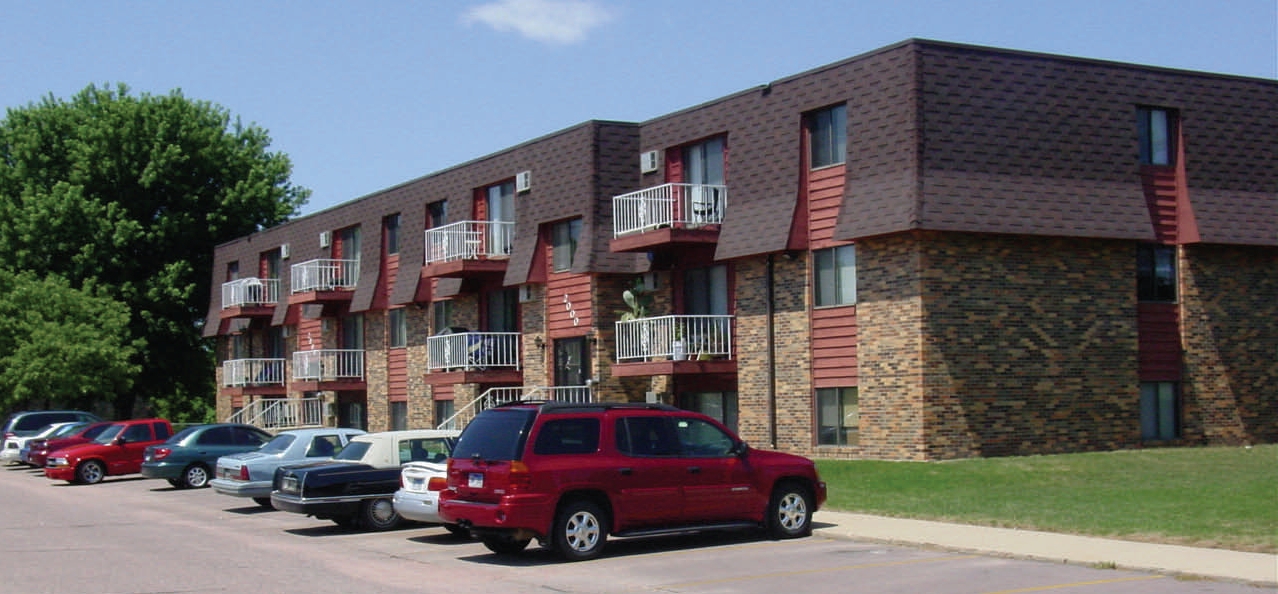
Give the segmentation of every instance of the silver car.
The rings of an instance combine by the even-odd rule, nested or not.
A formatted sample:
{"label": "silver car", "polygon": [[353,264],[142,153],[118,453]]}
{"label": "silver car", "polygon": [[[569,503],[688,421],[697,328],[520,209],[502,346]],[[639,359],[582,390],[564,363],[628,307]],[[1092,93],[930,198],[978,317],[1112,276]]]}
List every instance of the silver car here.
{"label": "silver car", "polygon": [[354,436],[365,434],[363,430],[347,428],[316,428],[283,431],[256,451],[220,457],[217,462],[214,479],[208,483],[218,493],[239,497],[249,497],[261,506],[271,507],[270,498],[274,473],[278,467],[330,458],[346,446]]}

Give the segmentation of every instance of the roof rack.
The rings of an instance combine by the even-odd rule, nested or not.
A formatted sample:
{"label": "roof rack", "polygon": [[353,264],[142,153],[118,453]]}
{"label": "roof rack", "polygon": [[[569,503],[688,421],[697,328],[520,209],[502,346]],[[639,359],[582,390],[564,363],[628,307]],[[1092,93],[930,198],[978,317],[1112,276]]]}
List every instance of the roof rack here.
{"label": "roof rack", "polygon": [[552,401],[541,405],[540,411],[544,413],[589,412],[618,409],[654,410],[672,412],[681,410],[676,407],[661,403],[633,402],[609,402],[575,403]]}

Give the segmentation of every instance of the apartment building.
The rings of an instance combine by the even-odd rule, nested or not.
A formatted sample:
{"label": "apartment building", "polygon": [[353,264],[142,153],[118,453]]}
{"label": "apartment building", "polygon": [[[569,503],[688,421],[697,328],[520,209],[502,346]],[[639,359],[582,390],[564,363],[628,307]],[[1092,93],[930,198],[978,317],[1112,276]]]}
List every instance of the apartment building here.
{"label": "apartment building", "polygon": [[926,459],[1278,441],[1278,109],[1278,82],[920,40],[910,40],[641,123],[590,121],[219,246],[205,335],[218,340],[218,414],[270,426],[333,424],[376,430],[462,424],[480,408],[518,397],[664,402],[714,415],[757,445],[824,457]]}

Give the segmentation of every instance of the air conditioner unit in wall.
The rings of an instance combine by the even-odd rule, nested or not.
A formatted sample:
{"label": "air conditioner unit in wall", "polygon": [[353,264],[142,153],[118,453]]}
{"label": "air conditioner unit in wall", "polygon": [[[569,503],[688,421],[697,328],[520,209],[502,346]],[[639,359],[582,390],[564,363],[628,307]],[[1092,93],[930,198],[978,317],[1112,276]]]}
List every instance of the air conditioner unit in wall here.
{"label": "air conditioner unit in wall", "polygon": [[280,255],[281,259],[288,259],[290,256],[290,248],[289,244],[285,243],[280,246]]}
{"label": "air conditioner unit in wall", "polygon": [[529,191],[531,188],[531,171],[524,171],[517,174],[515,179],[516,191],[521,193]]}
{"label": "air conditioner unit in wall", "polygon": [[657,171],[659,167],[659,155],[658,151],[653,150],[641,153],[640,158],[640,167],[642,173],[651,173]]}
{"label": "air conditioner unit in wall", "polygon": [[525,284],[519,286],[519,292],[518,294],[520,303],[526,303],[534,300],[534,293],[532,285]]}
{"label": "air conditioner unit in wall", "polygon": [[330,246],[331,240],[331,233],[328,231],[322,231],[319,235],[319,246],[322,248],[326,248]]}

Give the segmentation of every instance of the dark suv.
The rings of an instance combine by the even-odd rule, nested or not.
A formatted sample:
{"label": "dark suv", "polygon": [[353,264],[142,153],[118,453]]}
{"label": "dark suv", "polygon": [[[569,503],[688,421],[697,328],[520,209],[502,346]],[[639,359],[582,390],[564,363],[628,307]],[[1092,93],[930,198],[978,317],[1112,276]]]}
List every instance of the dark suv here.
{"label": "dark suv", "polygon": [[773,538],[794,538],[811,534],[812,515],[825,500],[826,488],[810,459],[790,454],[752,449],[721,424],[707,416],[658,404],[626,403],[583,404],[524,402],[491,408],[480,413],[463,431],[448,463],[447,488],[440,494],[439,515],[446,521],[470,529],[493,553],[518,554],[534,537],[569,560],[591,559],[601,554],[608,535],[626,537],[745,527],[764,527]]}

